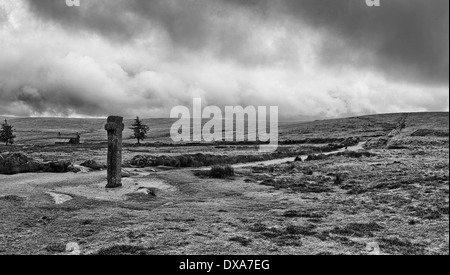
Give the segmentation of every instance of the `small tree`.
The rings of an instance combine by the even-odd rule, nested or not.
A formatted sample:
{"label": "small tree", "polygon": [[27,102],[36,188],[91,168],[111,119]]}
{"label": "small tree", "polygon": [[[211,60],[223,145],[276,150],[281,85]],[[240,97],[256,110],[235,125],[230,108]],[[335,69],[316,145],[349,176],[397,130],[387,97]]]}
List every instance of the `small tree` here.
{"label": "small tree", "polygon": [[130,129],[133,130],[133,134],[131,137],[131,138],[136,139],[139,145],[141,140],[145,140],[147,137],[147,132],[149,131],[149,127],[147,125],[143,124],[141,120],[140,120],[138,116]]}
{"label": "small tree", "polygon": [[14,143],[14,138],[17,137],[13,134],[14,132],[13,126],[8,124],[7,120],[4,120],[6,121],[2,124],[0,132],[0,142],[4,142],[6,146],[7,146]]}

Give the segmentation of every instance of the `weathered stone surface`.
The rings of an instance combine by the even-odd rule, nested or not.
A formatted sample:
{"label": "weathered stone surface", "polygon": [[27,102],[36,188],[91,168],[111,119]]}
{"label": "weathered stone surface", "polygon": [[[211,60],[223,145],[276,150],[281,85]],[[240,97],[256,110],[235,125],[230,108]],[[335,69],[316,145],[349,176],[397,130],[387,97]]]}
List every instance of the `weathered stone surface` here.
{"label": "weathered stone surface", "polygon": [[74,171],[74,167],[72,165],[69,161],[60,161],[54,162],[42,163],[35,161],[31,158],[22,153],[12,153],[10,154],[0,155],[0,174],[11,175],[23,173],[35,173],[39,172],[54,173],[65,173]]}
{"label": "weathered stone surface", "polygon": [[134,157],[133,158],[130,162],[131,165],[138,167],[148,167],[153,166],[154,162],[154,158],[150,156],[140,155],[138,155]]}
{"label": "weathered stone surface", "polygon": [[95,160],[88,160],[79,165],[81,166],[89,168],[95,171],[97,171],[102,170],[107,168],[107,166],[102,164],[97,163]]}
{"label": "weathered stone surface", "polygon": [[297,156],[294,161],[295,162],[303,162],[303,160],[301,156]]}
{"label": "weathered stone surface", "polygon": [[72,163],[68,161],[59,161],[57,162],[51,162],[42,164],[42,170],[43,172],[52,173],[64,173],[71,172],[73,168]]}
{"label": "weathered stone surface", "polygon": [[121,187],[122,171],[122,133],[124,129],[123,118],[116,116],[109,116],[106,123],[105,128],[108,134],[108,143],[107,166],[107,176],[108,182],[106,188],[114,188]]}
{"label": "weathered stone surface", "polygon": [[37,172],[41,169],[41,165],[29,158],[23,153],[11,153],[13,154],[8,154],[0,156],[0,174],[12,175],[15,174],[24,173]]}

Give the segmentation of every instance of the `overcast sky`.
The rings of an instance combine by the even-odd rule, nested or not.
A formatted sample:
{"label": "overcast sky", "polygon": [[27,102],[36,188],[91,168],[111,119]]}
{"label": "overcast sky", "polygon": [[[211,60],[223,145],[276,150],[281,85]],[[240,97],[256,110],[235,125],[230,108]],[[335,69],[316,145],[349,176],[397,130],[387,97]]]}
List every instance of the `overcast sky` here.
{"label": "overcast sky", "polygon": [[365,114],[407,111],[449,111],[449,0],[381,0],[381,7],[368,8],[363,0],[81,0],[81,7],[67,7],[64,0],[0,0],[0,115],[33,116],[104,116],[112,114],[130,117],[168,117],[171,108],[177,105],[191,105],[193,97],[202,97],[204,105],[278,105],[281,119],[321,118]]}

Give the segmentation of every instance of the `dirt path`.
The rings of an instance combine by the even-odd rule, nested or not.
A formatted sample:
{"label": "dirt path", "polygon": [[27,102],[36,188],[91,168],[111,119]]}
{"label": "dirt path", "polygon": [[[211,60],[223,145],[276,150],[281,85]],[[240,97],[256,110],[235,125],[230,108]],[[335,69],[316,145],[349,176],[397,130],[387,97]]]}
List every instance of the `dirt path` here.
{"label": "dirt path", "polygon": [[401,135],[403,130],[407,127],[406,122],[409,116],[409,114],[405,113],[407,114],[402,114],[398,120],[394,129],[390,131],[387,135],[380,137],[372,139],[370,139],[365,143],[363,147],[366,149],[383,149],[389,147],[390,144],[392,140],[393,140]]}
{"label": "dirt path", "polygon": [[[259,162],[231,165],[235,168],[244,168],[256,166],[265,166],[283,164],[289,162],[294,162],[297,157],[291,157],[292,158],[288,158],[276,159],[267,161]],[[323,155],[331,155],[347,151],[355,151],[364,150],[363,146],[364,146],[365,142],[362,142],[357,145],[346,148],[348,149],[343,148],[339,150],[331,151],[332,152],[323,153]],[[308,155],[302,155],[298,157],[301,158],[303,162],[304,161],[308,158]]]}

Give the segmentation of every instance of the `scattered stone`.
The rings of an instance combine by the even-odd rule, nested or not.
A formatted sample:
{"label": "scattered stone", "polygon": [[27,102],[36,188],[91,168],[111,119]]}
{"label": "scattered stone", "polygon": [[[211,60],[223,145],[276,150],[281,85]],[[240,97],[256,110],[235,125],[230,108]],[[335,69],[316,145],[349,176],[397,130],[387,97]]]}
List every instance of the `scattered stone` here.
{"label": "scattered stone", "polygon": [[92,170],[97,171],[103,170],[106,169],[106,165],[100,164],[98,163],[94,160],[88,160],[79,165],[81,166],[92,169]]}
{"label": "scattered stone", "polygon": [[64,203],[73,199],[71,196],[63,194],[60,194],[52,192],[46,192],[46,194],[50,195],[53,199],[54,200],[56,205],[59,205]]}
{"label": "scattered stone", "polygon": [[74,173],[78,173],[82,172],[82,169],[79,167],[75,167],[72,163],[68,168],[70,172]]}
{"label": "scattered stone", "polygon": [[297,162],[303,162],[303,160],[301,156],[297,156],[294,161]]}
{"label": "scattered stone", "polygon": [[35,173],[39,172],[54,173],[64,173],[71,172],[75,170],[71,162],[67,161],[61,161],[42,163],[35,161],[31,158],[27,157],[24,153],[14,153],[1,155],[0,160],[0,174],[11,175],[23,173]]}
{"label": "scattered stone", "polygon": [[0,174],[11,175],[22,173],[30,173],[37,172],[41,170],[41,165],[30,158],[28,158],[25,154],[21,153],[12,153],[8,154],[0,155]]}
{"label": "scattered stone", "polygon": [[67,244],[65,248],[65,252],[69,253],[67,254],[70,255],[79,255],[81,254],[81,250],[79,244],[75,242],[71,242]]}
{"label": "scattered stone", "polygon": [[381,251],[379,244],[376,242],[370,242],[372,243],[368,243],[366,247],[366,251],[367,251],[369,255],[380,255],[382,254]]}
{"label": "scattered stone", "polygon": [[157,190],[156,188],[140,187],[136,193],[141,193],[154,197],[158,196],[157,195]]}
{"label": "scattered stone", "polygon": [[149,167],[154,165],[154,158],[150,156],[142,155],[138,155],[134,157],[133,157],[131,161],[130,162],[131,165],[134,166],[143,168],[144,167]]}
{"label": "scattered stone", "polygon": [[137,173],[133,173],[126,171],[122,170],[122,178],[128,178],[136,176],[140,175]]}
{"label": "scattered stone", "polygon": [[48,173],[64,173],[71,172],[73,168],[73,166],[71,162],[67,161],[59,161],[55,162],[52,162],[46,163],[42,165],[42,171]]}

